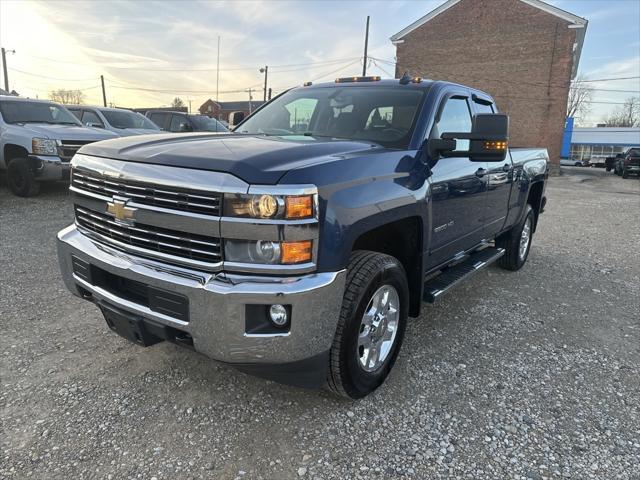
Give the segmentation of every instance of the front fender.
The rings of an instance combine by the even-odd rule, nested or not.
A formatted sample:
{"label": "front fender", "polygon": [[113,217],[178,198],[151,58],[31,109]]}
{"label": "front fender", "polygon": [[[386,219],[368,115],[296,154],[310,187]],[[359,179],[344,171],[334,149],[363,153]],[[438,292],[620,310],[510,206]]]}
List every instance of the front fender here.
{"label": "front fender", "polygon": [[416,151],[379,150],[352,158],[345,157],[329,162],[290,172],[283,179],[283,183],[311,183],[318,186],[320,210],[320,229],[318,259],[318,270],[323,271],[335,271],[346,267],[354,244],[362,234],[389,223],[409,217],[422,217],[424,228],[429,224],[427,202],[428,185],[426,168],[416,157]]}

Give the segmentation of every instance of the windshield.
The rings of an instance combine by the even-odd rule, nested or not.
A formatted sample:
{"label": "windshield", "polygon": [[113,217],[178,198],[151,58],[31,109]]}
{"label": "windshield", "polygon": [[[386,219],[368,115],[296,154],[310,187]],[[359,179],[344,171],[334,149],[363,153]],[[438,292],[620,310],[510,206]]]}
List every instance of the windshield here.
{"label": "windshield", "polygon": [[203,115],[195,115],[190,117],[191,120],[196,127],[197,131],[226,132],[230,131],[226,127],[216,120],[207,116]]}
{"label": "windshield", "polygon": [[303,135],[313,137],[324,137],[371,141],[390,148],[407,148],[414,126],[418,110],[424,96],[424,90],[377,87],[337,87],[306,88],[293,90],[272,101],[239,126],[235,131],[241,133],[271,135],[286,137]]}
{"label": "windshield", "polygon": [[155,131],[160,130],[157,126],[141,114],[125,110],[118,111],[114,110],[101,110],[101,112],[112,127],[119,129],[133,128],[154,130]]}
{"label": "windshield", "polygon": [[75,116],[62,106],[53,103],[20,101],[0,101],[0,111],[5,122],[10,123],[36,123],[59,124],[82,125]]}

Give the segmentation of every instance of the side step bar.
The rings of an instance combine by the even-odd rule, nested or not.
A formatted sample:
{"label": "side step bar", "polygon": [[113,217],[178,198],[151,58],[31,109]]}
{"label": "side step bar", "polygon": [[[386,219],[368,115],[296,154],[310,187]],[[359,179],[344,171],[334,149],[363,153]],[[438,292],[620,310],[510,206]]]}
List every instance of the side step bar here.
{"label": "side step bar", "polygon": [[458,284],[471,276],[478,271],[490,265],[504,255],[505,249],[490,247],[470,255],[469,258],[460,263],[446,269],[442,273],[426,282],[424,286],[423,301],[430,303],[434,303],[440,296],[449,291]]}

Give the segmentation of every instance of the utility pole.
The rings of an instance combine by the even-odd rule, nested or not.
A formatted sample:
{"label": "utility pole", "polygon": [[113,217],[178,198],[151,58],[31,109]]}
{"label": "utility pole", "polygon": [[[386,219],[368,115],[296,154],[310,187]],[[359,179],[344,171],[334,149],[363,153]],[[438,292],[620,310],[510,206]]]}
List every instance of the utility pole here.
{"label": "utility pole", "polygon": [[363,74],[361,75],[366,76],[367,65],[368,59],[368,48],[369,28],[370,16],[367,16],[366,25],[365,41],[364,48]]}
{"label": "utility pole", "polygon": [[189,106],[189,113],[190,115],[192,110],[191,109],[192,100],[190,99],[188,100]]}
{"label": "utility pole", "polygon": [[101,81],[102,93],[103,99],[103,103],[104,107],[107,107],[106,94],[105,90],[104,77],[102,74],[100,77]]}
{"label": "utility pole", "polygon": [[268,92],[268,96],[267,100],[269,100],[270,102],[272,95],[272,89],[273,88],[269,87]]}
{"label": "utility pole", "polygon": [[252,98],[252,89],[250,88],[248,89],[249,97],[249,115],[251,115],[252,111],[252,102],[251,104]]}
{"label": "utility pole", "polygon": [[260,73],[264,73],[264,84],[263,95],[263,99],[266,103],[267,99],[267,84],[268,70],[268,66],[263,67],[265,68],[259,68]]}
{"label": "utility pole", "polygon": [[9,94],[9,87],[8,76],[7,67],[6,54],[7,52],[15,54],[15,50],[9,50],[7,51],[3,46],[1,49],[2,62],[3,64],[4,84],[4,88]]}
{"label": "utility pole", "polygon": [[219,100],[219,70],[220,50],[220,36],[218,36],[217,53],[217,57],[216,78],[216,102],[220,101]]}

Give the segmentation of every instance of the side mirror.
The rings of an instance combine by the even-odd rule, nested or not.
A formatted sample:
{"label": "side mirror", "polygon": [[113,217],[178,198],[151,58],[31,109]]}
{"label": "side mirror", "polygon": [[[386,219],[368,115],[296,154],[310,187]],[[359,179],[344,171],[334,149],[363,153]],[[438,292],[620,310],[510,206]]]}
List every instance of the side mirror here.
{"label": "side mirror", "polygon": [[191,132],[193,131],[192,126],[185,122],[180,125],[180,132]]}
{"label": "side mirror", "polygon": [[472,127],[472,132],[446,132],[441,135],[440,141],[470,140],[470,147],[468,151],[456,151],[454,146],[453,150],[447,149],[438,150],[439,156],[448,157],[454,156],[469,157],[470,161],[487,162],[500,162],[505,160],[508,147],[508,141],[509,119],[507,115],[503,114],[477,114],[473,116]]}
{"label": "side mirror", "polygon": [[229,124],[235,126],[236,126],[244,120],[245,116],[244,112],[240,111],[235,111],[237,112],[232,112],[229,116]]}

